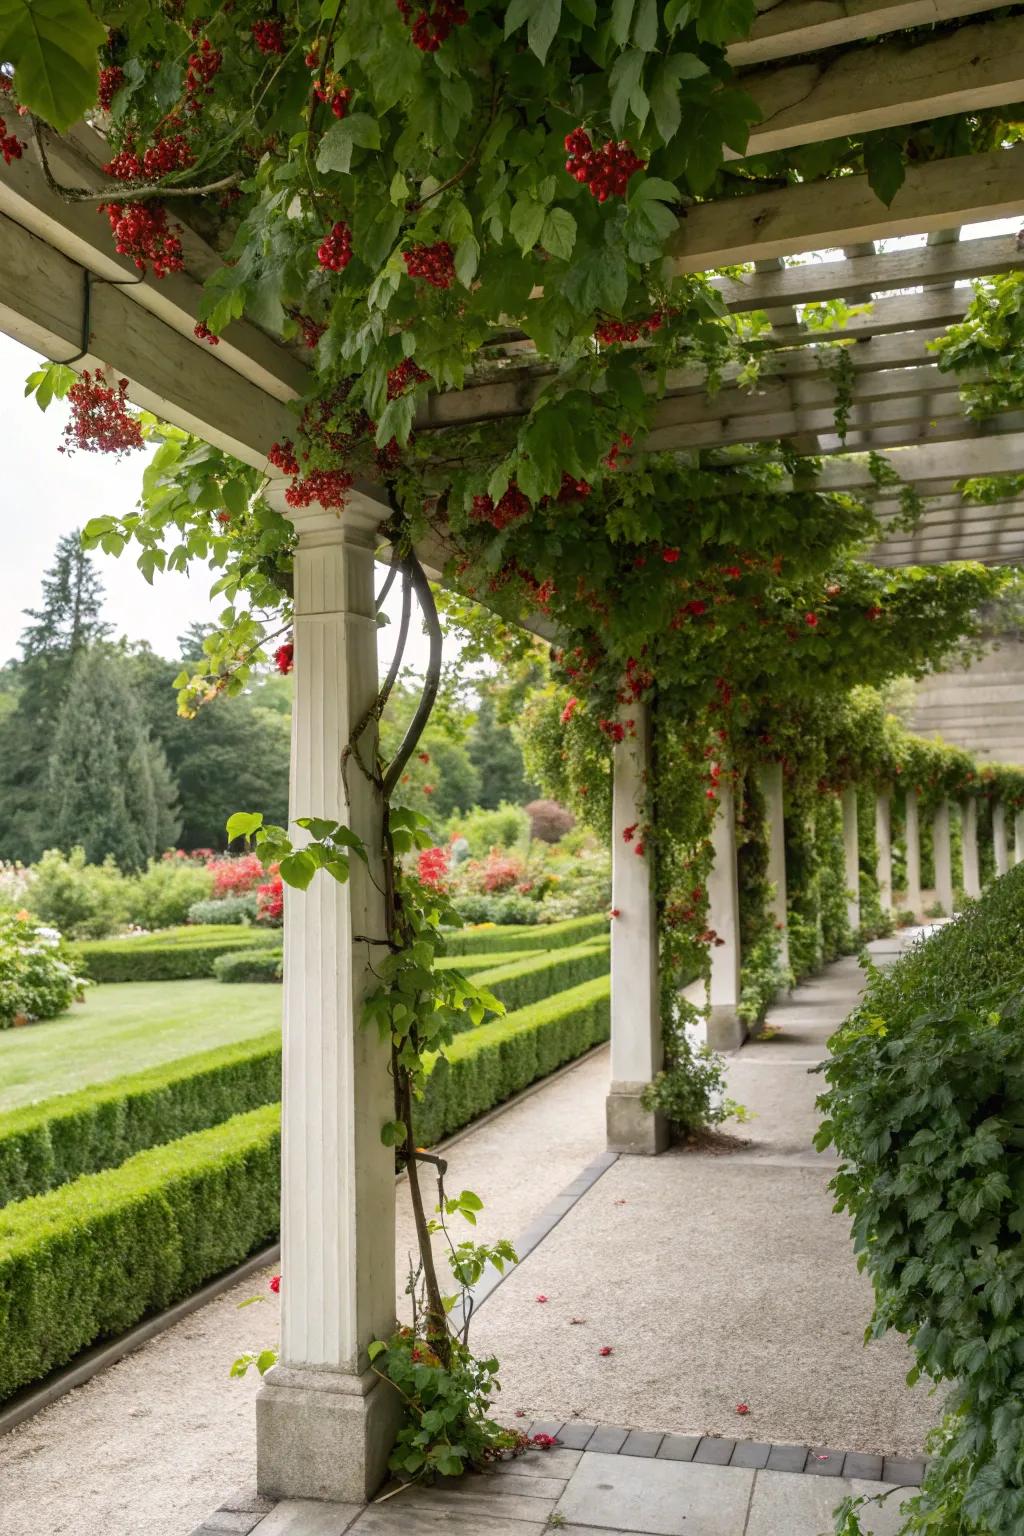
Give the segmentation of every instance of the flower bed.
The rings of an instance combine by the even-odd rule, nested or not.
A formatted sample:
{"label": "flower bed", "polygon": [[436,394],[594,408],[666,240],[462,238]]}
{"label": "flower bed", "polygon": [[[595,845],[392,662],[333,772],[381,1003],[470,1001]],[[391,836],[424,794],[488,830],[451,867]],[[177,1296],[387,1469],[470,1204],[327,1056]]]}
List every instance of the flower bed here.
{"label": "flower bed", "polygon": [[57,931],[37,925],[25,913],[9,916],[0,915],[0,1029],[58,1016],[69,1008],[76,996],[81,996],[84,983],[78,974],[73,959]]}

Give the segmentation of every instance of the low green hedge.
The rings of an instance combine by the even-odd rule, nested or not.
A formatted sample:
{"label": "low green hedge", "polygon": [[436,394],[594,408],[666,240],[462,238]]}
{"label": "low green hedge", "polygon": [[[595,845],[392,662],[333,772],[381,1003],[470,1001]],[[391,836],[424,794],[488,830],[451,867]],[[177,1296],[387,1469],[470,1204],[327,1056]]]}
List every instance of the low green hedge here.
{"label": "low green hedge", "polygon": [[6,1113],[0,1119],[0,1205],[42,1194],[77,1178],[117,1166],[140,1151],[222,1123],[237,1114],[280,1099],[281,1049],[278,1030],[245,1041],[211,1050]]}
{"label": "low green hedge", "polygon": [[279,1223],[279,1110],[271,1105],[234,1118],[217,1127],[138,1154],[118,1168],[92,1175],[45,1195],[0,1210],[0,1402],[64,1364],[89,1345],[123,1332],[144,1318],[193,1293],[203,1283],[232,1268],[275,1237]]}
{"label": "low green hedge", "polygon": [[218,956],[213,964],[213,972],[218,981],[226,983],[261,982],[276,983],[282,982],[283,966],[283,948],[247,949],[234,953],[229,952]]}
{"label": "low green hedge", "polygon": [[280,946],[280,931],[224,925],[179,928],[133,938],[81,942],[68,947],[82,973],[99,982],[154,981],[203,978],[212,975],[215,960],[221,955],[241,950]]}
{"label": "low green hedge", "polygon": [[453,930],[445,936],[449,955],[462,955],[491,952],[496,953],[514,950],[528,950],[532,952],[575,945],[587,938],[608,933],[609,924],[606,914],[594,914],[547,925],[525,926],[497,926],[493,925]]}
{"label": "low green hedge", "polygon": [[606,938],[599,938],[573,947],[529,956],[474,974],[473,979],[476,984],[489,990],[503,1003],[508,1012],[519,1010],[591,979],[608,973],[610,962],[610,941]]}

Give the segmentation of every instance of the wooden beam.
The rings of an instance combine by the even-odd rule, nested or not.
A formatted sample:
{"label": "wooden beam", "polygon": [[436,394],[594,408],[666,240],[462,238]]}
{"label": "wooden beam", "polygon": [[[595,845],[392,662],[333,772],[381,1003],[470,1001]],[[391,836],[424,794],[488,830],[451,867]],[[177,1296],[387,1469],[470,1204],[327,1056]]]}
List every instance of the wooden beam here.
{"label": "wooden beam", "polygon": [[[755,156],[956,114],[1008,105],[1024,98],[1024,18],[1008,18],[964,26],[928,39],[901,37],[788,65],[775,64],[745,73],[740,82],[759,108],[762,116],[752,129],[745,154]],[[729,149],[729,158],[741,158]]]}
{"label": "wooden beam", "polygon": [[903,335],[909,341],[912,333],[921,331],[930,336],[941,334],[947,327],[963,318],[973,297],[973,291],[966,287],[950,287],[911,294],[901,293],[874,300],[868,312],[850,317],[843,326],[825,333],[814,333],[804,326],[777,326],[763,343],[766,347],[775,346],[798,347],[829,336],[863,341],[876,337]]}
{"label": "wooden beam", "polygon": [[[973,439],[906,448],[887,454],[889,462],[902,479],[925,492],[932,485],[938,495],[948,490],[948,483],[974,477],[1024,471],[1024,432],[1018,431],[1005,436],[977,437]],[[824,465],[818,485],[821,490],[860,490],[874,487],[865,456],[836,456]]]}
{"label": "wooden beam", "polygon": [[996,9],[993,0],[759,0],[759,15],[747,39],[730,44],[727,51],[730,64],[738,69],[846,44],[900,30],[925,26]]}
{"label": "wooden beam", "polygon": [[[895,426],[882,423],[880,419],[868,429],[852,428],[845,443],[824,431],[820,443],[820,453],[829,455],[848,451],[885,453],[894,448],[905,448],[910,446],[956,442],[971,443],[983,438],[997,438],[1018,433],[1024,425],[1024,411],[1006,412],[980,423],[971,422],[960,414],[947,412],[940,407],[940,413],[930,417],[923,417],[919,408],[905,424]],[[1024,469],[1023,461],[1019,469]]]}
{"label": "wooden beam", "polygon": [[1024,145],[1011,149],[947,159],[910,167],[904,184],[888,208],[875,196],[865,175],[848,176],[694,205],[687,210],[671,246],[677,272],[693,273],[775,256],[847,245],[870,239],[926,232],[936,229],[1024,213]]}
{"label": "wooden beam", "polygon": [[[906,287],[924,286],[992,276],[1024,267],[1024,254],[1014,233],[847,258],[836,258],[746,273],[736,278],[716,277],[712,282],[730,309],[737,312],[764,309],[778,305],[798,305],[838,298],[853,302],[868,300],[876,293]],[[843,182],[810,184],[829,188],[843,186]],[[688,222],[698,210],[694,209],[687,217]],[[1017,172],[1024,182],[1024,169]],[[888,298],[875,303],[895,301]]]}

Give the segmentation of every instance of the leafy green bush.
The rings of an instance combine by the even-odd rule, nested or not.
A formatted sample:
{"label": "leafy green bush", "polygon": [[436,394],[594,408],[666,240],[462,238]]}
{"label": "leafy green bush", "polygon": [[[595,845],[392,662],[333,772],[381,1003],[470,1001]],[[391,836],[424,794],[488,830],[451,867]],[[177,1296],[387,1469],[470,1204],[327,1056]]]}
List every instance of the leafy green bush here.
{"label": "leafy green bush", "polygon": [[101,865],[88,865],[83,848],[75,847],[68,856],[55,849],[46,851],[34,868],[30,892],[31,911],[45,923],[58,929],[68,938],[100,938],[115,931],[127,921],[129,902],[129,884],[111,858]]}
{"label": "leafy green bush", "polygon": [[247,949],[234,953],[221,954],[213,963],[213,973],[219,981],[227,983],[254,982],[281,982],[283,969],[283,948],[277,947],[269,949]]}
{"label": "leafy green bush", "polygon": [[447,952],[451,955],[460,955],[490,951],[496,953],[507,950],[550,949],[576,944],[589,937],[608,932],[608,918],[602,913],[551,924],[527,928],[487,926],[455,930],[446,935]]}
{"label": "leafy green bush", "polygon": [[80,1177],[116,1166],[142,1150],[221,1123],[237,1114],[279,1100],[281,1048],[278,1030],[253,1039],[208,1051],[8,1112],[0,1120],[0,1206],[41,1194]]}
{"label": "leafy green bush", "polygon": [[501,925],[533,925],[541,920],[540,903],[522,894],[498,895],[467,893],[456,897],[455,904],[461,916],[469,923],[491,923]]}
{"label": "leafy green bush", "polygon": [[530,821],[524,809],[503,801],[496,810],[487,810],[477,807],[466,815],[454,817],[449,828],[451,835],[465,838],[472,858],[483,858],[495,847],[509,849],[517,847],[525,849],[530,837]]}
{"label": "leafy green bush", "polygon": [[[127,881],[128,921],[145,929],[164,929],[189,921],[192,907],[208,897],[213,887],[213,876],[206,868],[192,861],[151,860],[145,871]],[[213,920],[227,921],[222,916]]]}
{"label": "leafy green bush", "polygon": [[188,911],[187,922],[192,925],[239,925],[256,922],[258,898],[255,892],[226,898],[195,901]]}
{"label": "leafy green bush", "polygon": [[141,1153],[115,1169],[87,1176],[45,1195],[11,1204],[0,1212],[0,1401],[50,1373],[96,1341],[122,1333],[143,1318],[194,1292],[201,1284],[231,1268],[277,1235],[279,1220],[279,1110],[270,1104],[211,1129]]}
{"label": "leafy green bush", "polygon": [[100,982],[118,982],[193,979],[212,975],[215,960],[222,955],[243,949],[280,946],[280,934],[225,925],[221,927],[188,927],[152,935],[116,940],[86,942],[72,946],[73,958],[89,977]]}
{"label": "leafy green bush", "polygon": [[843,1162],[833,1183],[838,1205],[853,1217],[853,1241],[876,1291],[875,1334],[895,1328],[907,1335],[919,1361],[915,1370],[952,1385],[945,1430],[937,1442],[921,1495],[911,1501],[904,1530],[998,1534],[1024,1529],[1024,1378],[1024,1258],[1021,1253],[1024,1125],[1024,866],[1018,866],[957,920],[901,958],[889,973],[873,972],[862,1002],[832,1040],[818,1148],[834,1144]]}
{"label": "leafy green bush", "polygon": [[38,925],[25,915],[0,916],[0,1030],[18,1023],[28,1023],[55,1017],[67,1010],[75,998],[81,996],[84,983],[77,973],[58,932]]}

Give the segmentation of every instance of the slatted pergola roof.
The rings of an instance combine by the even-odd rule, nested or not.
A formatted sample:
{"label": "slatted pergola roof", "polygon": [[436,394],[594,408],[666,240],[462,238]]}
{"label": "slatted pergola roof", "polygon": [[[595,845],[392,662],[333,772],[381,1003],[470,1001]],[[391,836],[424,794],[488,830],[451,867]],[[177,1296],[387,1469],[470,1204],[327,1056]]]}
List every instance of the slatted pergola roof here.
{"label": "slatted pergola roof", "polygon": [[[859,174],[695,204],[684,213],[672,253],[677,270],[688,274],[741,265],[746,271],[714,280],[733,313],[767,312],[772,327],[755,342],[763,355],[760,383],[750,392],[728,376],[710,399],[697,369],[678,369],[655,412],[648,447],[716,460],[717,453],[784,439],[799,453],[823,458],[822,487],[855,490],[871,483],[863,454],[886,451],[900,476],[927,497],[925,517],[915,533],[895,532],[874,554],[879,563],[897,565],[969,557],[1002,564],[1024,559],[1024,502],[974,507],[957,494],[963,477],[1024,471],[1024,413],[1009,412],[981,424],[969,421],[959,400],[960,378],[940,373],[928,345],[966,312],[973,280],[1024,266],[1017,228],[1024,215],[1024,144],[912,166],[888,208]],[[90,201],[64,199],[52,183],[97,188],[107,153],[102,137],[84,124],[61,139],[47,135],[45,163],[37,141],[0,176],[0,328],[51,358],[69,358],[82,349],[85,273],[91,274],[87,350],[76,366],[108,364],[129,379],[135,401],[249,462],[263,467],[270,444],[294,430],[288,403],[303,392],[309,376],[301,349],[282,344],[247,322],[232,325],[215,351],[194,339],[202,284],[222,258],[194,229],[184,230],[185,271],[155,283],[112,253],[106,224]],[[1024,11],[966,0],[763,0],[752,36],[730,50],[731,61],[763,113],[748,146],[752,155],[1024,100]],[[525,413],[549,375],[515,342],[494,352],[487,376],[467,389],[431,396],[416,423],[420,432]],[[846,340],[854,379],[846,442],[835,434],[835,384],[823,363],[838,337]],[[870,307],[824,338],[801,318],[806,305],[836,299]],[[354,515],[379,516],[381,497],[367,484],[355,499]]]}

